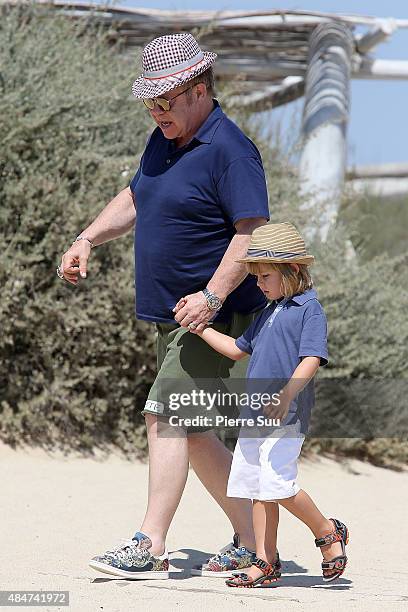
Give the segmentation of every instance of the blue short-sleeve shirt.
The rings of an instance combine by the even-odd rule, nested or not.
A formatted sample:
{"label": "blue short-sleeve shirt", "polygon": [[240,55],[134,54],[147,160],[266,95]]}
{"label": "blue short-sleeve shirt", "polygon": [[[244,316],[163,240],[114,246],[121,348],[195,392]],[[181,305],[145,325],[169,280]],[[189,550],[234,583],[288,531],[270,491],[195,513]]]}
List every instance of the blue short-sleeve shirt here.
{"label": "blue short-sleeve shirt", "polygon": [[[181,297],[204,289],[217,268],[235,233],[234,224],[241,219],[256,217],[269,218],[268,200],[265,176],[259,151],[254,144],[223,112],[215,99],[214,108],[189,144],[177,149],[173,140],[166,139],[159,128],[155,129],[146,146],[139,168],[130,185],[137,211],[135,234],[135,256],[136,316],[141,319],[159,322],[175,322],[172,309]],[[262,292],[257,288],[255,277],[249,276],[228,297],[216,317],[217,321],[229,321],[232,312],[251,313],[265,306],[266,302]]]}
{"label": "blue short-sleeve shirt", "polygon": [[[272,325],[264,325],[277,306],[277,302],[273,302],[265,308],[246,331],[236,340],[236,344],[239,349],[251,355],[247,371],[247,378],[259,380],[259,387],[268,382],[268,388],[277,392],[288,381],[303,358],[309,356],[320,357],[320,365],[326,365],[328,361],[327,336],[327,322],[325,314],[313,288],[301,294],[295,295],[288,301],[277,315]],[[301,408],[302,414],[302,425],[307,425],[310,409],[314,403],[313,382],[311,380],[299,396],[299,405],[291,407],[290,412],[295,412]]]}

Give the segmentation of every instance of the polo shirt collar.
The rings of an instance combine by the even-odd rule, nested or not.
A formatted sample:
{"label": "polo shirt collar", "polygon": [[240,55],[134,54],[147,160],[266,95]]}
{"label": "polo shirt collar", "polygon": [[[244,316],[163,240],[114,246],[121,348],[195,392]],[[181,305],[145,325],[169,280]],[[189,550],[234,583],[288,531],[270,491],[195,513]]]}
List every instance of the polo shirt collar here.
{"label": "polo shirt collar", "polygon": [[304,292],[304,293],[292,296],[291,300],[295,302],[300,305],[306,304],[305,303],[310,300],[317,298],[317,294],[315,290],[314,289],[310,289]]}
{"label": "polo shirt collar", "polygon": [[219,125],[221,120],[224,116],[224,114],[219,103],[216,99],[213,99],[214,107],[207,118],[197,131],[193,138],[203,143],[211,143],[214,136],[215,132]]}
{"label": "polo shirt collar", "polygon": [[174,140],[168,140],[163,137],[167,143],[167,151],[169,155],[183,154],[191,145],[195,140],[201,143],[211,143],[215,133],[222,119],[225,115],[219,103],[216,99],[213,99],[214,107],[207,118],[194,135],[189,142],[181,147],[177,148]]}

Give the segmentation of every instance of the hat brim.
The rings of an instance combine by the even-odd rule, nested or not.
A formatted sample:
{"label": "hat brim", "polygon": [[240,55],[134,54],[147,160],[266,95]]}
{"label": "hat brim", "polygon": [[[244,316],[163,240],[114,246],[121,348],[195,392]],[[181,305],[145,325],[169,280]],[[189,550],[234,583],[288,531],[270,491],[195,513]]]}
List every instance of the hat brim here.
{"label": "hat brim", "polygon": [[141,76],[135,80],[132,86],[132,92],[135,97],[140,99],[156,97],[177,87],[187,82],[207,70],[214,62],[218,55],[211,52],[203,52],[204,57],[202,61],[197,64],[191,69],[184,70],[178,74],[153,80]]}
{"label": "hat brim", "polygon": [[313,264],[315,260],[314,256],[310,256],[298,257],[287,259],[268,257],[249,257],[241,259],[235,260],[238,263],[279,263],[294,264],[292,263],[311,265]]}

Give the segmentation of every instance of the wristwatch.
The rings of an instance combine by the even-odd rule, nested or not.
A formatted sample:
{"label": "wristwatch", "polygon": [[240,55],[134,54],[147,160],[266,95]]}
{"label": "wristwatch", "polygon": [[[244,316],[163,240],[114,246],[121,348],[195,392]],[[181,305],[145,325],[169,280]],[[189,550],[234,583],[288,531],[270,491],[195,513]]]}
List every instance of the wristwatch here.
{"label": "wristwatch", "polygon": [[202,291],[206,299],[208,308],[213,311],[219,311],[222,307],[222,302],[220,298],[206,288]]}

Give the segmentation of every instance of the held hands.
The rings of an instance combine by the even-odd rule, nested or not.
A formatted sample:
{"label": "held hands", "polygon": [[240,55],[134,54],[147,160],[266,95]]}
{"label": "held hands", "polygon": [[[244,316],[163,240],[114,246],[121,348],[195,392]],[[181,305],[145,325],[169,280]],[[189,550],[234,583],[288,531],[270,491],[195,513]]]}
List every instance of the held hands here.
{"label": "held hands", "polygon": [[189,327],[189,324],[194,324],[195,328],[190,328],[190,332],[201,334],[209,322],[214,317],[214,312],[208,308],[207,301],[203,293],[201,291],[181,298],[173,309],[175,316],[175,320],[183,327]]}
{"label": "held hands", "polygon": [[90,243],[86,240],[80,240],[73,243],[71,247],[63,254],[61,261],[60,268],[65,280],[71,284],[76,285],[78,284],[79,276],[80,274],[81,278],[86,278],[87,272],[87,264],[91,249]]}

